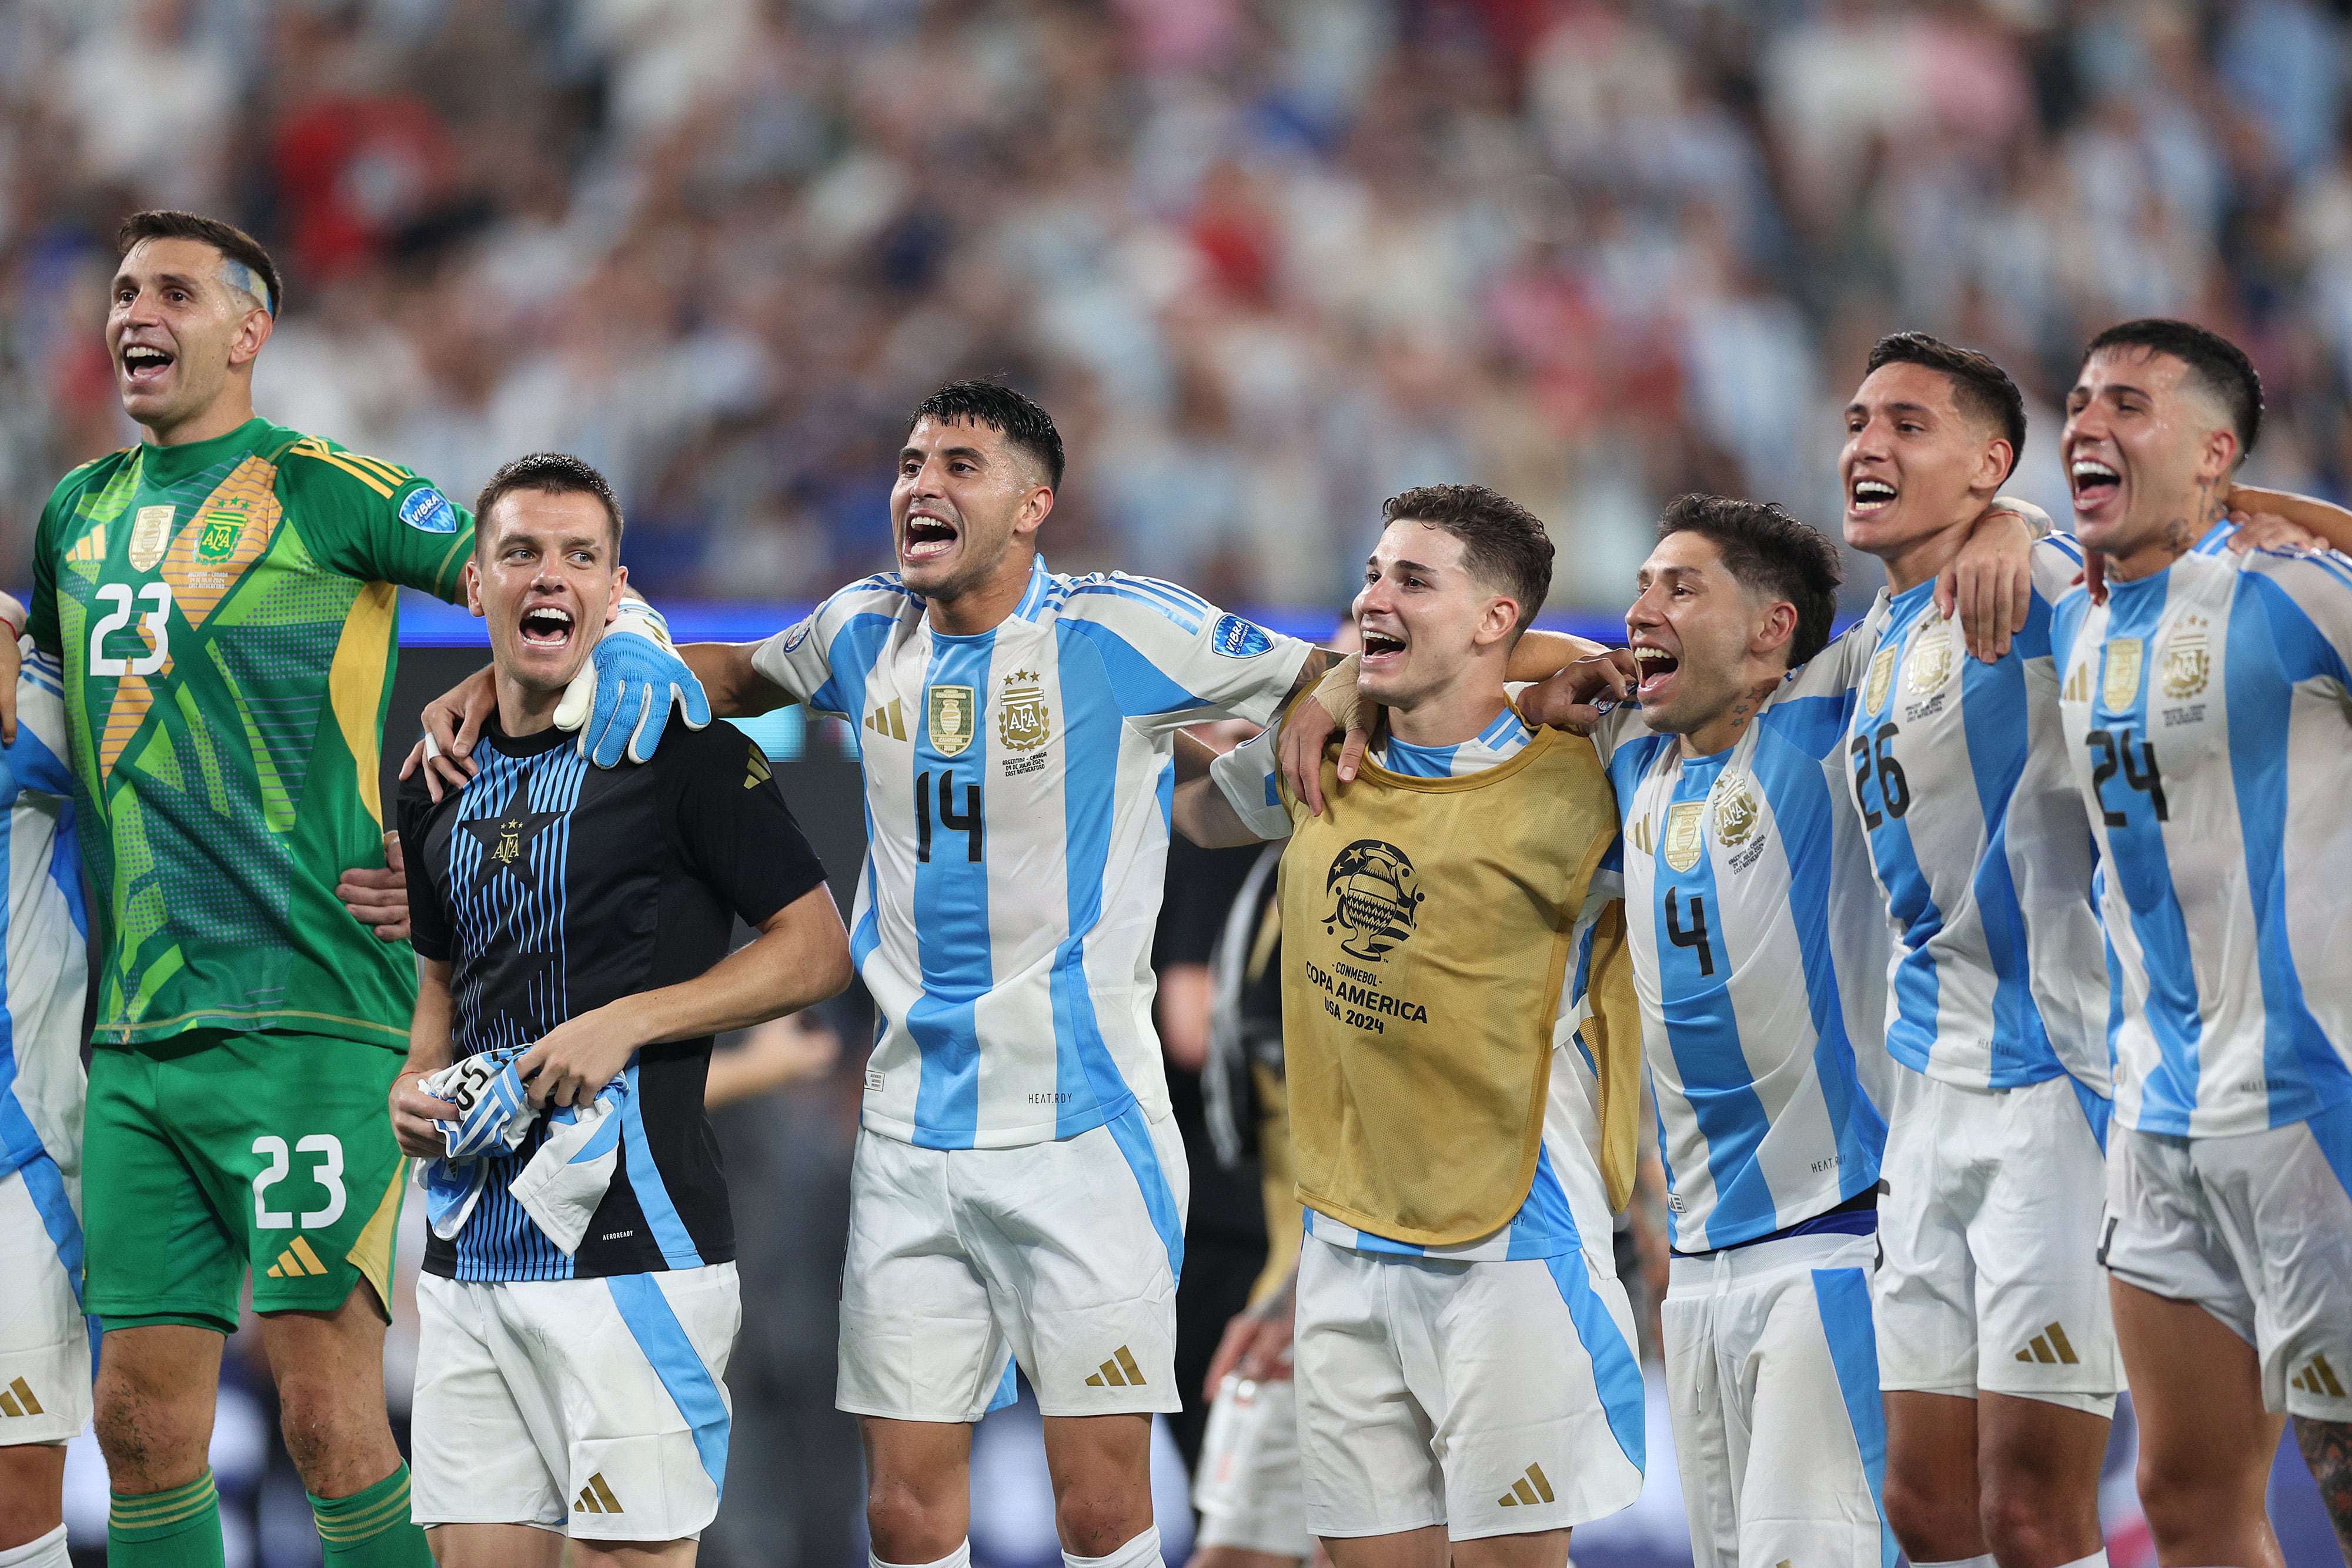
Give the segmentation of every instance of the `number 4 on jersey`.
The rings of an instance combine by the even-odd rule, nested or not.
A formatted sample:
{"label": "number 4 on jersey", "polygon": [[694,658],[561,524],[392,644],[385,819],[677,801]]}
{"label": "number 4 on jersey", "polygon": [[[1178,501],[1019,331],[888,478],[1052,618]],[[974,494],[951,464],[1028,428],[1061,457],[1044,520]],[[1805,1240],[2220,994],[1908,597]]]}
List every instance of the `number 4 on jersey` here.
{"label": "number 4 on jersey", "polygon": [[1664,904],[1668,939],[1674,946],[1696,948],[1702,977],[1713,977],[1716,964],[1712,956],[1704,895],[1694,893],[1687,901],[1688,925],[1685,926],[1678,904],[1678,890],[1669,886]]}

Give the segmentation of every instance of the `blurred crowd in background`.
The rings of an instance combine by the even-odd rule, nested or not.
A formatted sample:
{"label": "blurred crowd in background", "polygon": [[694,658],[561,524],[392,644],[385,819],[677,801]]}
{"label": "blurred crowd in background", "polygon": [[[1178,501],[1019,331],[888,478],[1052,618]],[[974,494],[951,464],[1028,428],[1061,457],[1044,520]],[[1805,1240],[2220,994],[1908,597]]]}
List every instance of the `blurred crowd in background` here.
{"label": "blurred crowd in background", "polygon": [[2026,385],[2034,427],[2020,488],[2057,503],[2056,410],[2086,334],[2126,316],[2186,313],[2248,345],[2276,411],[2253,468],[2263,481],[2340,495],[2352,470],[2352,173],[2343,131],[2345,17],[2314,0],[14,0],[0,8],[0,555],[21,562],[41,498],[65,467],[126,440],[97,334],[115,219],[137,205],[182,204],[234,218],[276,247],[289,298],[257,385],[265,413],[428,473],[462,498],[506,456],[547,446],[582,453],[620,482],[639,583],[668,595],[804,600],[887,560],[882,503],[903,411],[949,374],[999,373],[1039,397],[1065,425],[1076,458],[1047,547],[1056,566],[1152,570],[1241,604],[1335,604],[1380,498],[1431,479],[1480,478],[1530,504],[1559,537],[1559,605],[1618,608],[1661,500],[1688,488],[1759,494],[1833,525],[1837,411],[1881,331],[1921,327],[1993,351]]}
{"label": "blurred crowd in background", "polygon": [[[24,583],[39,506],[66,468],[130,440],[100,336],[116,221],[138,206],[181,205],[232,219],[273,246],[289,287],[256,386],[265,415],[429,474],[462,500],[504,459],[537,448],[576,451],[613,476],[627,509],[632,578],[655,597],[806,601],[888,561],[885,500],[906,410],[950,375],[996,374],[1040,398],[1064,426],[1073,461],[1045,544],[1057,570],[1145,570],[1235,604],[1333,609],[1347,597],[1381,498],[1417,483],[1476,478],[1527,502],[1560,543],[1557,609],[1621,610],[1661,503],[1693,488],[1765,496],[1834,528],[1839,411],[1878,334],[1918,327],[1993,352],[2023,383],[2033,424],[2015,489],[2064,516],[2056,412],[2088,334],[2132,315],[2189,315],[2248,347],[2273,411],[2249,477],[2341,498],[2352,490],[2352,136],[2347,136],[2345,0],[0,0],[0,583]],[[703,1561],[832,1568],[860,1560],[855,1428],[832,1410],[835,1298],[866,1020],[840,1008],[802,1083],[719,1112],[745,1249],[733,1484]],[[216,1448],[236,1562],[317,1563],[307,1503],[273,1436],[267,1380],[233,1356]],[[1029,1404],[982,1427],[973,1543],[990,1568],[1058,1563]],[[1264,1252],[1253,1176],[1211,1175],[1196,1145],[1186,1322],[1196,1367]],[[1651,1419],[1654,1496],[1609,1531],[1579,1530],[1580,1560],[1684,1562],[1662,1409]],[[1162,972],[1194,971],[1229,866],[1175,878]],[[830,799],[855,821],[855,761],[816,747],[785,780],[800,809]],[[2118,1564],[2133,1561],[2127,1423],[2108,1480]],[[1181,1554],[1181,1421],[1162,1448],[1162,1531]],[[77,1507],[104,1509],[94,1452],[77,1452]],[[397,1327],[388,1382],[404,1405],[413,1345]],[[1163,1012],[1184,1104],[1184,1020]],[[848,842],[824,846],[838,879],[856,865]]]}

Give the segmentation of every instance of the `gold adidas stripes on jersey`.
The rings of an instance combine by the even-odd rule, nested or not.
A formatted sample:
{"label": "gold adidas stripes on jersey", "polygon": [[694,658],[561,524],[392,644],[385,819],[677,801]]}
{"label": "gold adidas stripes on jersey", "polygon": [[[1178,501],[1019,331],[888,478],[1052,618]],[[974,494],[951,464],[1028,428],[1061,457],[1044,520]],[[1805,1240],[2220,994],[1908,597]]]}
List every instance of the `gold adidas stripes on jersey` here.
{"label": "gold adidas stripes on jersey", "polygon": [[[1541,1144],[1555,1030],[1576,921],[1596,867],[1619,831],[1613,791],[1590,741],[1548,728],[1507,763],[1453,779],[1406,778],[1366,761],[1355,784],[1340,786],[1331,757],[1323,763],[1327,815],[1315,818],[1285,791],[1295,826],[1281,868],[1283,1009],[1289,1108],[1300,1201],[1344,1223],[1413,1245],[1447,1246],[1475,1240],[1507,1224],[1529,1193]],[[1625,1201],[1633,1184],[1641,1043],[1621,911],[1596,931],[1586,1042],[1599,1066],[1604,1175],[1612,1206]]]}

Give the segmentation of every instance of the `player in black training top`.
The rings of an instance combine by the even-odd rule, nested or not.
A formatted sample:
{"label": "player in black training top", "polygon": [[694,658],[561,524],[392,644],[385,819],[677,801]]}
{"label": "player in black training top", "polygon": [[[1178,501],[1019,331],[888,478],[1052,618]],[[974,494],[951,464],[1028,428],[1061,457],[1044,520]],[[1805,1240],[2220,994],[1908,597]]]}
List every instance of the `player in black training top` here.
{"label": "player in black training top", "polygon": [[[636,768],[594,769],[553,721],[555,708],[621,600],[620,514],[603,478],[577,458],[539,454],[502,467],[477,503],[477,555],[465,570],[470,607],[489,622],[499,707],[476,752],[479,775],[436,806],[415,779],[398,798],[421,983],[409,1059],[391,1095],[394,1127],[405,1152],[431,1158],[446,1151],[433,1121],[460,1114],[418,1085],[457,1059],[509,1050],[540,1118],[515,1149],[488,1158],[473,1206],[437,1217],[419,1286],[421,1343],[414,1411],[414,1507],[441,1568],[556,1563],[567,1534],[581,1564],[606,1564],[624,1543],[665,1563],[688,1563],[719,1500],[730,1414],[722,1377],[740,1315],[727,1192],[702,1100],[712,1035],[781,1016],[840,991],[852,975],[845,934],[821,871],[759,748],[734,727],[670,728],[651,761]],[[730,956],[729,939],[738,915],[760,936]]]}

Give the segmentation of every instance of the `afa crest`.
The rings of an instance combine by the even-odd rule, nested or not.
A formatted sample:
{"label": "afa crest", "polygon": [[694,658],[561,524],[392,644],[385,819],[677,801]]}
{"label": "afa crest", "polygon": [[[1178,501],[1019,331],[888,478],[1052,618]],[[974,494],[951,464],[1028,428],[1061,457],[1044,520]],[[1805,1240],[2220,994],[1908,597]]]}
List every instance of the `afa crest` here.
{"label": "afa crest", "polygon": [[1333,905],[1323,920],[1328,933],[1345,932],[1341,947],[1352,956],[1376,963],[1414,934],[1417,907],[1427,896],[1418,890],[1415,869],[1402,850],[1382,841],[1365,839],[1349,843],[1335,858],[1327,875],[1327,889]]}
{"label": "afa crest", "polygon": [[938,685],[927,688],[929,740],[933,749],[942,757],[957,757],[969,747],[974,734],[975,689],[970,685]]}
{"label": "afa crest", "polygon": [[1948,619],[1919,631],[1912,640],[1911,650],[1906,671],[1906,686],[1914,695],[1925,695],[1940,688],[1948,679],[1954,665],[1952,625]]}
{"label": "afa crest", "polygon": [[997,717],[1000,743],[1007,751],[1030,752],[1045,745],[1051,737],[1051,711],[1035,672],[1022,670],[1006,676],[998,704]]}
{"label": "afa crest", "polygon": [[1761,814],[1759,801],[1744,778],[1735,774],[1726,773],[1712,792],[1716,830],[1719,841],[1727,848],[1741,845],[1753,834]]}
{"label": "afa crest", "polygon": [[2210,638],[2204,618],[2189,616],[2169,639],[2163,668],[2162,687],[2165,696],[2177,700],[2195,697],[2204,691],[2210,675]]}
{"label": "afa crest", "polygon": [[196,544],[196,557],[202,561],[216,564],[229,560],[235,554],[246,523],[246,517],[238,511],[222,509],[205,513]]}

